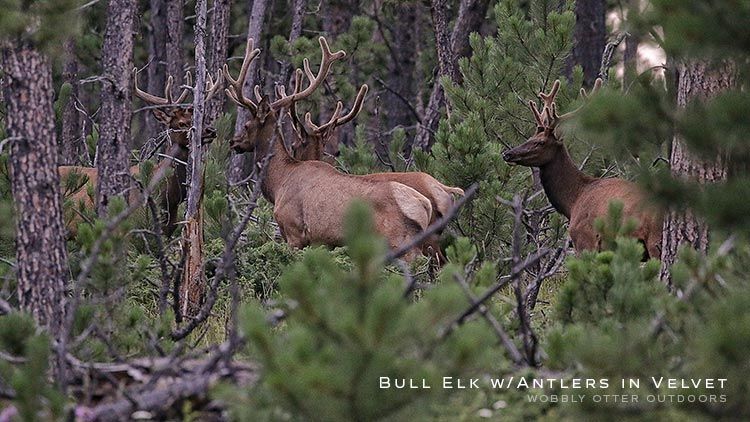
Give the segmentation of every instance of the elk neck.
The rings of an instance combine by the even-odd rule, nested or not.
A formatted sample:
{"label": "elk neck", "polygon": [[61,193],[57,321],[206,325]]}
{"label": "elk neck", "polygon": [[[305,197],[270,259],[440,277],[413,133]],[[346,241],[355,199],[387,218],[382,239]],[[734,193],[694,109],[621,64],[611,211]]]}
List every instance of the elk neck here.
{"label": "elk neck", "polygon": [[563,145],[560,152],[556,154],[551,161],[540,167],[540,176],[542,185],[547,196],[553,207],[559,212],[568,218],[570,218],[571,211],[575,203],[584,189],[596,179],[580,171],[571,158],[566,148]]}
{"label": "elk neck", "polygon": [[[266,176],[261,187],[263,195],[272,203],[275,203],[275,195],[286,181],[292,168],[298,161],[291,157],[283,142],[283,137],[276,129],[271,136],[273,137],[271,148],[273,155],[268,164],[268,168]],[[262,163],[266,153],[264,147],[256,157],[256,163]]]}

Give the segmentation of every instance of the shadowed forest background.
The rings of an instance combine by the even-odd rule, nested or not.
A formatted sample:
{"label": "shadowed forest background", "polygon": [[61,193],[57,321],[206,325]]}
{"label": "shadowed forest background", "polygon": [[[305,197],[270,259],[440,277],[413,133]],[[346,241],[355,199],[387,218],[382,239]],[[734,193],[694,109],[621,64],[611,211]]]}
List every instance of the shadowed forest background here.
{"label": "shadowed forest background", "polygon": [[[0,420],[559,420],[745,420],[750,418],[750,296],[748,82],[750,1],[654,0],[373,0],[100,0],[0,1]],[[334,205],[347,186],[335,186],[316,196],[316,185],[279,174],[280,163],[323,160],[345,176],[420,171],[442,184],[451,200],[418,227],[411,223],[407,243],[382,238],[381,222],[414,212],[395,201],[387,211],[353,200],[336,222],[341,245],[293,247],[293,235],[274,211],[291,193]],[[643,190],[645,206],[660,210],[658,257],[632,236],[638,226],[621,201],[612,201],[605,216],[592,220],[598,250],[575,250],[572,229],[538,167],[510,166],[507,152],[546,130],[586,176],[631,180]],[[532,403],[529,396],[571,393],[558,387],[496,389],[489,378],[611,379],[609,386],[586,390],[587,394],[639,395],[638,402]],[[653,377],[728,379],[723,389],[695,387],[678,391],[644,382],[637,388],[622,388],[616,379]],[[382,379],[425,381],[432,389],[379,388]],[[443,377],[480,380],[478,389],[440,389]],[[299,222],[303,234],[327,225],[333,216]],[[557,90],[554,109],[538,95]],[[544,127],[558,110],[560,126]],[[310,180],[348,181],[310,174]],[[544,108],[536,118],[528,103]],[[674,393],[696,398],[678,402]]]}

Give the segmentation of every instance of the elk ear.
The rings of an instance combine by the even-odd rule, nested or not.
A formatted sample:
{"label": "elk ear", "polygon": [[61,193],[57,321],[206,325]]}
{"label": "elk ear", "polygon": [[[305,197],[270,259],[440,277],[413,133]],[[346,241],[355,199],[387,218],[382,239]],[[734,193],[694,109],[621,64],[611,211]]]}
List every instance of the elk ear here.
{"label": "elk ear", "polygon": [[152,111],[153,114],[158,121],[166,125],[169,125],[173,116],[174,112],[172,109],[153,108]]}

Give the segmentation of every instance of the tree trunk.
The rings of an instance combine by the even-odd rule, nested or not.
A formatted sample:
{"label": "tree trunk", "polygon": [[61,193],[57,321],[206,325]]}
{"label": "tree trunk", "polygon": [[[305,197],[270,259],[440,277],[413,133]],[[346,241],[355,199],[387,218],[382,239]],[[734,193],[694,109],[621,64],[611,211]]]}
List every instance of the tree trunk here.
{"label": "tree trunk", "polygon": [[624,82],[629,83],[636,79],[638,72],[637,66],[638,64],[638,47],[640,43],[640,38],[636,35],[630,35],[625,40],[625,49],[623,54],[624,70]]}
{"label": "tree trunk", "polygon": [[185,218],[186,222],[183,238],[183,252],[185,256],[185,265],[183,273],[183,279],[180,285],[181,314],[188,318],[194,317],[197,313],[203,300],[206,285],[203,267],[203,218],[201,210],[204,172],[202,146],[202,139],[205,104],[204,104],[207,68],[205,39],[207,15],[207,0],[196,0],[195,46],[196,78],[193,96],[193,111],[190,144],[187,202]]}
{"label": "tree trunk", "polygon": [[327,0],[322,3],[323,9],[322,24],[324,32],[334,38],[348,30],[355,12],[359,9],[359,0]]}
{"label": "tree trunk", "polygon": [[106,28],[102,50],[102,64],[104,80],[102,84],[100,135],[98,143],[98,163],[97,211],[100,216],[105,216],[112,198],[125,195],[131,184],[131,177],[129,171],[130,132],[131,108],[131,81],[134,21],[137,4],[136,0],[110,0],[108,7]]}
{"label": "tree trunk", "polygon": [[71,89],[69,97],[63,108],[62,115],[61,146],[61,157],[59,165],[77,165],[82,163],[85,152],[86,145],[82,132],[82,117],[80,112],[76,108],[76,103],[79,91],[78,82],[78,60],[76,56],[75,45],[75,41],[69,38],[64,45],[66,60],[63,72],[63,78],[64,82],[70,85]]}
{"label": "tree trunk", "polygon": [[[359,8],[359,0],[327,0],[322,2],[322,26],[324,35],[330,40],[335,40],[350,28],[352,19]],[[338,127],[335,137],[325,144],[325,153],[331,155],[339,151],[339,143],[346,145],[353,145],[355,124]],[[330,101],[321,98],[318,119],[322,122],[328,121],[334,112],[334,108]],[[326,85],[330,86],[332,91],[336,91],[336,83],[335,78],[331,78],[326,81]],[[351,79],[356,79],[357,75],[356,69],[351,69],[350,75]]]}
{"label": "tree trunk", "polygon": [[31,314],[39,325],[47,328],[53,339],[59,339],[64,332],[63,323],[65,319],[68,276],[69,272],[62,214],[60,179],[57,170],[58,148],[56,140],[54,114],[52,103],[53,94],[51,69],[47,60],[34,49],[27,45],[3,49],[0,64],[4,73],[3,96],[7,107],[6,126],[10,147],[9,168],[16,223],[16,257],[17,293],[21,309]]}
{"label": "tree trunk", "polygon": [[[684,108],[692,101],[703,101],[735,85],[735,72],[732,64],[711,65],[705,62],[695,61],[677,65],[678,76],[677,105]],[[688,244],[700,252],[706,254],[709,243],[709,229],[706,223],[689,211],[670,210],[665,217],[662,238],[662,265],[660,277],[670,287],[671,279],[670,269],[675,260],[679,247],[684,244]],[[672,176],[702,183],[710,183],[725,180],[727,175],[726,163],[720,158],[714,161],[709,161],[696,157],[684,144],[677,133],[673,139],[670,160]]]}
{"label": "tree trunk", "polygon": [[[231,0],[214,0],[213,7],[210,31],[210,46],[208,58],[208,72],[214,77],[218,77],[225,62],[227,57],[229,28],[230,23],[229,16],[231,4]],[[223,112],[225,100],[225,95],[218,95],[209,101],[206,107],[206,114],[205,123],[211,123],[221,116]]]}
{"label": "tree trunk", "polygon": [[[486,21],[485,16],[489,6],[489,0],[474,0],[472,1],[461,1],[459,9],[459,14],[455,24],[451,38],[451,42],[452,50],[457,57],[468,57],[471,53],[471,49],[469,41],[469,35],[473,32],[480,32],[481,25]],[[457,77],[462,78],[457,68]]]}
{"label": "tree trunk", "polygon": [[[289,45],[293,45],[297,39],[301,36],[304,19],[308,0],[292,0],[292,13],[291,26],[288,41]],[[291,62],[285,63],[281,67],[282,81],[287,81],[287,92],[292,92],[294,88],[294,68]],[[294,130],[291,124],[283,124],[281,129],[285,140],[290,140],[294,138]]]}
{"label": "tree trunk", "polygon": [[[304,19],[307,6],[308,0],[292,0],[293,4],[291,13],[292,15],[291,26],[288,41],[289,45],[293,45],[297,39],[301,36]],[[287,63],[283,73],[283,80],[288,81],[287,86],[287,92],[291,92],[293,90],[294,76],[294,70],[291,63]]]}
{"label": "tree trunk", "polygon": [[185,63],[183,46],[184,28],[184,0],[168,0],[166,3],[166,21],[167,25],[166,40],[166,73],[174,78],[173,95],[179,95],[180,87],[183,82],[183,72]]}
{"label": "tree trunk", "polygon": [[[395,5],[395,18],[393,36],[392,62],[388,77],[389,88],[393,90],[385,94],[385,103],[389,105],[386,113],[387,127],[407,126],[413,123],[415,119],[414,113],[405,101],[413,102],[417,94],[416,90],[417,86],[415,78],[416,73],[417,51],[419,41],[419,5],[415,3],[400,3]],[[376,149],[381,146],[375,145]],[[382,154],[388,151],[381,151]]]}
{"label": "tree trunk", "polygon": [[[425,109],[422,121],[418,128],[413,144],[413,148],[418,148],[429,151],[434,141],[434,134],[438,127],[440,116],[440,110],[446,101],[443,88],[439,80],[441,76],[447,75],[456,83],[460,82],[457,61],[459,57],[454,46],[459,46],[469,35],[472,30],[478,27],[477,23],[483,19],[489,3],[487,0],[461,0],[458,14],[449,42],[446,36],[448,19],[446,0],[431,0],[431,12],[436,41],[436,47],[438,52],[439,68],[438,76],[435,81],[428,105]],[[461,53],[470,53],[468,50]]]}
{"label": "tree trunk", "polygon": [[[149,41],[148,45],[149,61],[147,72],[147,92],[154,93],[157,95],[162,95],[166,80],[166,63],[167,59],[166,50],[166,41],[167,37],[166,30],[167,21],[166,16],[166,8],[164,0],[150,0],[150,6]],[[161,125],[150,112],[142,114],[145,124],[145,133],[147,138],[152,138],[157,136],[161,131]]]}
{"label": "tree trunk", "polygon": [[[247,37],[255,40],[256,47],[260,45],[260,39],[269,0],[253,0],[249,15],[248,33]],[[235,183],[246,178],[251,170],[252,157],[246,157],[246,154],[238,154],[232,151],[229,173],[229,181]],[[253,88],[257,80],[256,75],[258,71],[258,64],[259,60],[254,60],[249,67],[248,74],[243,86],[243,94],[248,98],[254,98]],[[235,127],[235,134],[240,135],[244,130],[244,125],[247,120],[249,111],[241,107],[237,108],[237,115]]]}
{"label": "tree trunk", "polygon": [[606,42],[607,33],[605,20],[606,14],[606,0],[576,0],[575,5],[576,24],[574,28],[573,41],[573,48],[566,65],[566,75],[571,78],[573,66],[578,65],[582,66],[584,77],[584,86],[591,87],[599,74],[603,54]]}

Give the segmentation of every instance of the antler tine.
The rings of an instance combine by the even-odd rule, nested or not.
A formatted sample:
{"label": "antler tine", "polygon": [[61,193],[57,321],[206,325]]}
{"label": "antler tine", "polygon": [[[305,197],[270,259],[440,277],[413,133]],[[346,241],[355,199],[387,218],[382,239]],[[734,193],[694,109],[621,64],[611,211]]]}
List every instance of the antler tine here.
{"label": "antler tine", "polygon": [[283,85],[279,84],[278,84],[276,85],[275,85],[274,89],[276,96],[277,100],[278,99],[285,97],[286,95],[285,89]]}
{"label": "antler tine", "polygon": [[312,121],[311,117],[311,113],[306,113],[305,117],[305,121],[306,125],[312,129],[315,133],[321,133],[325,131],[330,128],[334,128],[337,126],[336,123],[340,115],[343,108],[343,103],[340,101],[338,101],[335,109],[329,121],[324,124],[320,126],[315,125]]}
{"label": "antler tine", "polygon": [[171,86],[168,94],[170,97],[170,102],[178,104],[183,102],[187,97],[193,90],[194,88],[193,86],[192,75],[190,71],[186,71],[184,79],[183,89],[181,93],[176,102],[172,101]]}
{"label": "antler tine", "polygon": [[[597,78],[592,88],[590,93],[587,93],[585,89],[581,88],[580,92],[583,99],[587,100],[594,94],[599,91],[603,84],[603,80],[601,78]],[[557,115],[556,106],[553,110],[553,118],[555,119],[554,124],[556,125],[560,121],[568,118],[583,108],[586,104],[582,104],[582,105],[573,110],[566,113],[562,115]],[[555,106],[554,102],[552,105]]]}
{"label": "antler tine", "polygon": [[315,79],[315,76],[311,70],[308,58],[304,58],[303,61],[303,66],[304,72],[307,77],[309,82],[313,83]]}
{"label": "antler tine", "polygon": [[345,124],[352,120],[361,112],[364,102],[365,97],[368,91],[368,86],[364,83],[360,88],[358,92],[351,110],[344,116],[338,119],[337,120],[335,125],[338,126]]}
{"label": "antler tine", "polygon": [[585,99],[588,99],[590,95],[592,95],[599,91],[603,83],[603,79],[598,77],[595,81],[590,93],[585,92],[587,91],[582,87],[580,90],[581,97]]}
{"label": "antler tine", "polygon": [[144,101],[151,104],[156,105],[163,105],[170,104],[166,98],[163,98],[153,95],[141,90],[138,86],[138,77],[137,79],[138,69],[134,67],[133,71],[134,87],[134,91],[135,95]]}
{"label": "antler tine", "polygon": [[529,100],[528,105],[534,116],[537,126],[544,127],[545,125],[542,115],[538,109],[536,104],[533,100]]}
{"label": "antler tine", "polygon": [[206,91],[207,91],[205,100],[207,101],[214,97],[220,89],[223,84],[223,75],[221,72],[217,72],[217,78],[215,81],[209,72],[207,76],[208,78],[206,86]]}
{"label": "antler tine", "polygon": [[164,98],[165,98],[168,104],[169,104],[173,103],[172,92],[171,94],[172,87],[174,83],[174,79],[172,75],[169,75],[165,84],[164,94]]}
{"label": "antler tine", "polygon": [[552,103],[554,102],[557,95],[559,91],[560,85],[560,81],[558,78],[553,84],[549,94],[542,93],[541,91],[538,95],[539,97],[544,103],[545,108],[549,108]]}
{"label": "antler tine", "polygon": [[254,41],[252,38],[248,38],[244,57],[240,72],[237,79],[232,78],[227,64],[224,65],[223,70],[224,76],[230,86],[225,91],[228,97],[238,105],[249,109],[253,112],[257,112],[257,105],[251,100],[245,97],[242,93],[242,86],[246,79],[250,64],[260,53],[260,50],[254,48]]}
{"label": "antler tine", "polygon": [[[296,100],[289,103],[289,113],[292,119],[292,125],[296,128],[297,132],[301,134],[303,132],[304,128],[301,122],[297,113],[296,104]],[[294,86],[292,96],[298,93],[301,87],[302,75],[302,71],[299,69],[297,69],[294,74]],[[283,96],[279,98],[286,97],[285,87],[282,85],[280,85],[280,91]]]}
{"label": "antler tine", "polygon": [[[290,96],[278,100],[272,103],[271,107],[275,109],[288,106],[292,102],[310,96],[322,83],[329,73],[332,65],[334,61],[344,58],[346,54],[343,50],[332,53],[328,44],[325,38],[321,36],[319,40],[322,55],[320,68],[317,75],[311,79],[309,85],[305,89]],[[313,75],[309,68],[309,62],[304,66],[309,78]]]}
{"label": "antler tine", "polygon": [[259,85],[255,85],[253,91],[257,102],[260,102],[262,99],[262,94]]}

